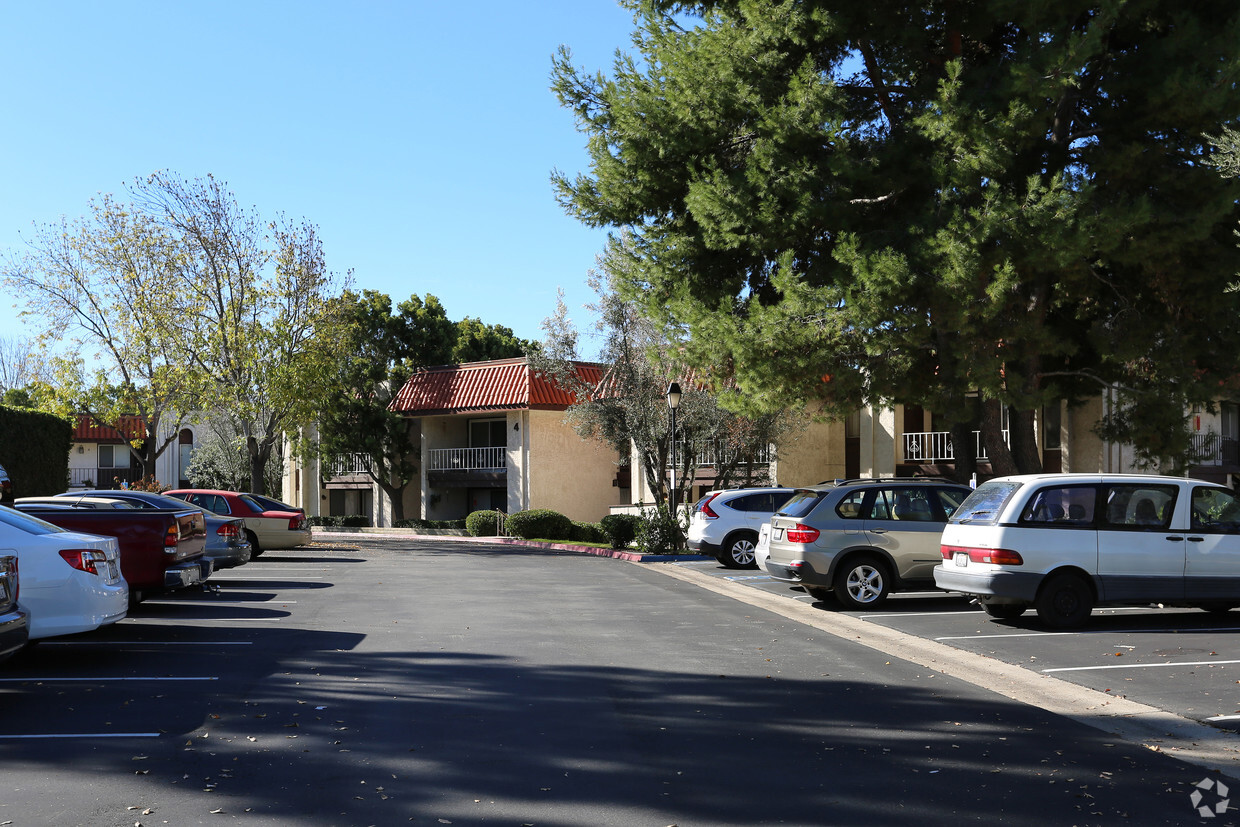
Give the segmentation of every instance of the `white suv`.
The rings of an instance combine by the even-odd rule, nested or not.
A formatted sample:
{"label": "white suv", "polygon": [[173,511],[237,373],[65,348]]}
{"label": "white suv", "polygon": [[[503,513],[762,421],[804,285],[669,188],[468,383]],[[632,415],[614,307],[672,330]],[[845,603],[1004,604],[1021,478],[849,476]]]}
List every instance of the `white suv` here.
{"label": "white suv", "polygon": [[686,540],[689,549],[713,556],[728,568],[755,568],[754,551],[761,526],[794,494],[794,489],[769,487],[710,491],[693,506]]}
{"label": "white suv", "polygon": [[1162,603],[1224,612],[1240,604],[1240,501],[1229,488],[1199,480],[1145,475],[1056,474],[996,478],[978,487],[951,517],[941,537],[941,562],[934,572],[935,582],[942,589],[976,596],[988,615],[1011,620],[1033,606],[1044,623],[1055,628],[1073,628],[1086,622],[1094,605]]}

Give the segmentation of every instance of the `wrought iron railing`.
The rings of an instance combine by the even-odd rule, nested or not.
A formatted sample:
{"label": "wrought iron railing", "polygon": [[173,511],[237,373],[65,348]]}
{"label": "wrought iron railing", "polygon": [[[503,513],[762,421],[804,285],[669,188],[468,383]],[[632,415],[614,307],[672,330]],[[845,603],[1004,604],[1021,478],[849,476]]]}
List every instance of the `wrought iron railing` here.
{"label": "wrought iron railing", "polygon": [[1235,438],[1225,437],[1216,433],[1200,433],[1192,435],[1192,448],[1195,462],[1200,465],[1212,465],[1216,466],[1240,464],[1240,443]]}
{"label": "wrought iron railing", "polygon": [[131,468],[69,468],[68,486],[74,488],[109,489],[117,487],[121,483],[132,483],[140,479],[140,472]]}
{"label": "wrought iron railing", "polygon": [[506,469],[506,447],[487,447],[485,448],[465,448],[433,449],[428,451],[428,470],[435,471],[502,470]]}
{"label": "wrought iron railing", "polygon": [[339,454],[331,456],[327,463],[327,475],[329,479],[335,477],[368,473],[371,466],[370,455],[361,453],[352,453],[350,454]]}
{"label": "wrought iron railing", "polygon": [[[903,438],[903,456],[905,462],[918,462],[925,463],[955,460],[954,448],[950,432],[922,432],[918,433],[904,433]],[[988,457],[980,431],[973,431],[975,447],[975,459],[984,460]],[[1001,432],[1005,443],[1010,445],[1008,429]]]}

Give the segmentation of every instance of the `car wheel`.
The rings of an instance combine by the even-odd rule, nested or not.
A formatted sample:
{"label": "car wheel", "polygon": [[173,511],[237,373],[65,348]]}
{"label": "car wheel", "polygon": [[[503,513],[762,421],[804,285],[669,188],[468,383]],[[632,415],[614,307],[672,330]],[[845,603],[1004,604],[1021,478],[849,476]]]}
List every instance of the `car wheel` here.
{"label": "car wheel", "polygon": [[725,540],[721,562],[726,568],[756,568],[754,552],[757,538],[754,534],[747,532],[731,535]]}
{"label": "car wheel", "polygon": [[1079,627],[1089,618],[1094,600],[1091,588],[1080,576],[1069,573],[1060,573],[1052,576],[1044,581],[1038,592],[1035,605],[1040,620],[1050,627],[1062,629]]}
{"label": "car wheel", "polygon": [[251,559],[259,557],[263,552],[260,546],[256,535],[250,531],[246,531],[247,537],[251,545]]}
{"label": "car wheel", "polygon": [[875,608],[885,601],[890,592],[890,587],[886,568],[879,559],[871,555],[862,555],[849,560],[835,572],[833,589],[838,601],[849,609],[870,609]]}
{"label": "car wheel", "polygon": [[983,603],[982,607],[986,614],[992,618],[1006,620],[1012,620],[1018,618],[1024,614],[1028,606],[1024,604],[1002,603]]}

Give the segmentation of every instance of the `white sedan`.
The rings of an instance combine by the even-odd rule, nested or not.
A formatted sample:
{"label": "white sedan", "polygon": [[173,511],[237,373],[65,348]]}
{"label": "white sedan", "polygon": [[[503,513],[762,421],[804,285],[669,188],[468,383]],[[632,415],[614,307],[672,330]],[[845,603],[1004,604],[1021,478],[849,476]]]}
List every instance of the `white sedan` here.
{"label": "white sedan", "polygon": [[121,574],[118,541],[114,538],[68,531],[45,521],[5,506],[0,506],[0,554],[17,556],[20,581],[19,605],[29,613],[29,636],[31,640],[89,631],[124,618],[128,611],[129,589]]}

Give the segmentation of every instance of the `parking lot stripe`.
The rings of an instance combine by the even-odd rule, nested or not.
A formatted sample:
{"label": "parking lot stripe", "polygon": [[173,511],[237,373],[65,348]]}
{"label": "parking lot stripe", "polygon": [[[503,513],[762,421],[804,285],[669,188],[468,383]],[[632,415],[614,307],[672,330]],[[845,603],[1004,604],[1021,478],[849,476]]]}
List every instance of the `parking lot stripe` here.
{"label": "parking lot stripe", "polygon": [[43,677],[32,676],[28,677],[10,677],[0,678],[0,683],[36,683],[59,682],[83,682],[98,683],[109,682],[178,681],[217,681],[219,677],[111,677],[107,678],[91,677]]}
{"label": "parking lot stripe", "polygon": [[[1011,638],[1041,636],[1063,636],[1137,634],[1157,633],[1165,630],[1154,628],[1141,629],[1110,629],[1088,630],[1072,632],[1041,632],[1009,633],[990,635],[947,636],[933,638],[937,641],[964,640],[974,640],[1000,638]],[[1205,627],[1189,629],[1177,630],[1176,634],[1191,634],[1209,632],[1231,632],[1240,631],[1240,627]]]}
{"label": "parking lot stripe", "polygon": [[70,640],[66,641],[43,641],[39,647],[52,646],[127,646],[133,645],[154,646],[162,645],[177,646],[240,646],[253,645],[253,641],[77,641]]}
{"label": "parking lot stripe", "polygon": [[140,733],[80,733],[12,735],[0,734],[0,740],[61,739],[73,738],[77,739],[88,738],[156,738],[162,735],[157,732],[144,732]]}
{"label": "parking lot stripe", "polygon": [[978,614],[977,610],[965,610],[967,611],[945,612],[905,613],[893,614],[867,614],[859,617],[863,620],[873,620],[887,618],[926,617],[934,617],[954,615],[965,615]]}
{"label": "parking lot stripe", "polygon": [[1210,666],[1232,664],[1240,664],[1240,660],[1227,660],[1223,661],[1178,662],[1160,663],[1146,663],[1081,667],[1052,668],[1040,670],[1044,673],[1125,669],[1195,666]]}

